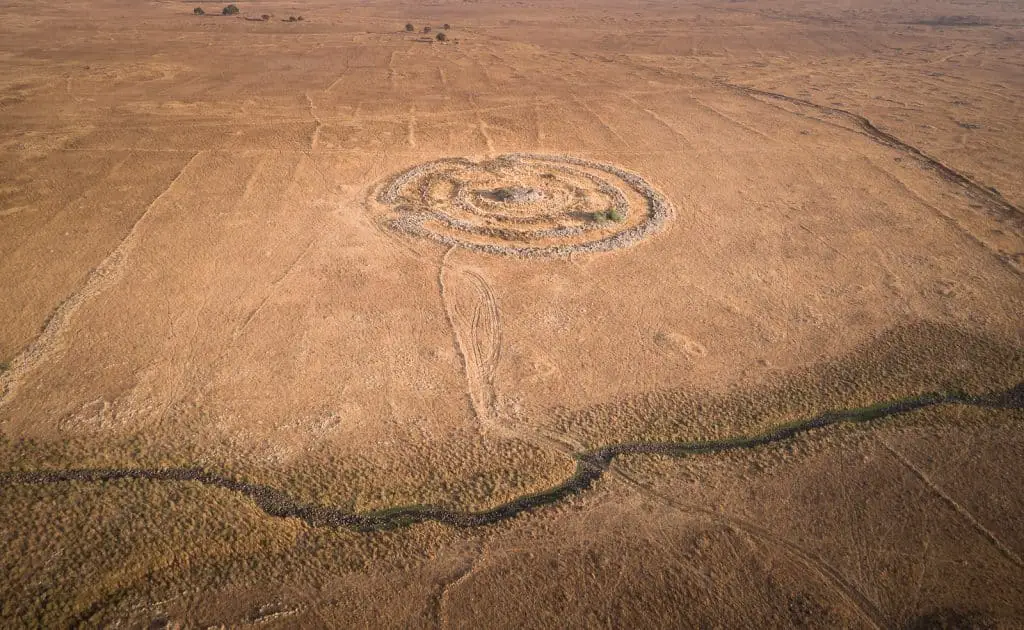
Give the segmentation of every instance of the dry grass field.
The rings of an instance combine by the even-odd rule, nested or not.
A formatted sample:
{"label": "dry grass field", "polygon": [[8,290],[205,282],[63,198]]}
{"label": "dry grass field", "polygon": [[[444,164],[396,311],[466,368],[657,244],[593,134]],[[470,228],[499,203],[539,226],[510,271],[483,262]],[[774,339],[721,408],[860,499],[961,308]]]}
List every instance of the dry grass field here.
{"label": "dry grass field", "polygon": [[611,627],[1024,628],[1024,184],[1024,12],[1014,0],[611,2],[448,0],[415,3],[242,0],[238,16],[219,16],[222,6],[165,0],[34,2],[0,2],[0,623],[4,627]]}

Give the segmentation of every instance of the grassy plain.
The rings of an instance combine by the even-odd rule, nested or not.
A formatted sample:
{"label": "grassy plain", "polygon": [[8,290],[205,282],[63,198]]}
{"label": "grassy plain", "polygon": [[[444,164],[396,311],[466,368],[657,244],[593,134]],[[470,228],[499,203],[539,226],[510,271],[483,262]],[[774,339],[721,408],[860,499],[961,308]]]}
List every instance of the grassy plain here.
{"label": "grassy plain", "polygon": [[[939,623],[1024,628],[1024,482],[1015,471],[1024,452],[1022,392],[991,405],[938,404],[862,424],[841,424],[755,448],[680,457],[654,453],[617,456],[590,489],[490,525],[460,528],[433,521],[366,533],[276,513],[229,483],[271,487],[301,504],[360,514],[412,505],[478,513],[553,488],[577,472],[580,452],[616,444],[691,443],[753,436],[830,411],[864,408],[935,392],[977,397],[1010,390],[1024,381],[1024,67],[1024,15],[1014,2],[604,2],[323,2],[241,1],[239,16],[219,16],[220,6],[182,2],[73,1],[55,4],[3,2],[0,41],[0,551],[0,616],[12,625],[505,627],[927,627]],[[381,195],[397,173],[452,156],[476,163],[402,194],[449,195],[461,178],[541,187],[561,176],[583,209],[610,198],[594,178],[621,186],[632,214],[596,226],[599,237],[639,224],[646,197],[615,173],[638,174],[672,208],[659,228],[617,250],[513,257],[391,229]],[[201,468],[225,483],[134,478],[51,480],[36,474],[84,469],[122,472]],[[496,158],[522,152],[612,166],[533,171]],[[499,244],[511,232],[488,228],[472,237]],[[419,32],[451,23],[444,43]],[[571,228],[592,228],[581,210]]]}

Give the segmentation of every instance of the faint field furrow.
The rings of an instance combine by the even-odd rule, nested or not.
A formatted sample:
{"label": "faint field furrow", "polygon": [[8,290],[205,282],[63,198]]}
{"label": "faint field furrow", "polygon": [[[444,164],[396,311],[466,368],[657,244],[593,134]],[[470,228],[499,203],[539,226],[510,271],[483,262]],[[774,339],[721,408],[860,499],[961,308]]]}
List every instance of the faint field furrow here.
{"label": "faint field furrow", "polygon": [[[725,87],[757,98],[780,101],[811,109],[826,115],[840,119],[850,124],[853,129],[886,146],[907,154],[946,181],[961,188],[970,199],[984,206],[995,221],[1019,235],[1024,235],[1024,212],[1009,201],[993,188],[978,183],[966,175],[891,134],[880,129],[864,116],[839,108],[821,105],[802,99],[741,85],[721,83]],[[996,251],[996,255],[1019,273],[1024,271],[1024,251],[1016,252]]]}
{"label": "faint field furrow", "polygon": [[151,211],[175,186],[201,153],[197,152],[189,160],[169,184],[150,204],[134,223],[128,233],[115,249],[91,272],[83,287],[65,299],[50,318],[42,332],[24,351],[14,358],[8,369],[0,373],[0,406],[6,403],[30,370],[56,351],[72,318],[82,304],[119,280],[125,272],[127,263],[136,246],[140,232],[151,219]]}

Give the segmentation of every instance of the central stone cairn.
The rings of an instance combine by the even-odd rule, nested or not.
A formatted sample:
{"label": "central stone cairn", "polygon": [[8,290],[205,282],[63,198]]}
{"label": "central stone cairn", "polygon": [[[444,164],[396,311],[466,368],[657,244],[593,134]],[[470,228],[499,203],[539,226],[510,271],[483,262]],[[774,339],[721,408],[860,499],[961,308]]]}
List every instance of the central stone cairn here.
{"label": "central stone cairn", "polygon": [[639,176],[610,165],[572,157],[528,154],[510,154],[479,162],[461,158],[446,158],[417,165],[390,178],[372,199],[389,229],[445,244],[487,253],[520,257],[564,256],[574,252],[600,252],[628,246],[658,229],[672,212],[667,200]]}
{"label": "central stone cairn", "polygon": [[544,193],[533,188],[518,186],[513,186],[509,187],[499,188],[490,191],[490,195],[498,201],[509,203],[533,203],[538,202],[544,199]]}

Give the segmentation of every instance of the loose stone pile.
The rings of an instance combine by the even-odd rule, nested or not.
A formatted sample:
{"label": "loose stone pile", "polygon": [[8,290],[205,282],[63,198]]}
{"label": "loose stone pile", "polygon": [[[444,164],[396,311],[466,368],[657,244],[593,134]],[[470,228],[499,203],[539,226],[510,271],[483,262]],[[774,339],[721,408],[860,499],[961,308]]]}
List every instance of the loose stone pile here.
{"label": "loose stone pile", "polygon": [[572,157],[529,154],[509,154],[477,163],[463,158],[446,158],[420,164],[395,175],[385,183],[374,199],[383,209],[386,225],[392,230],[486,253],[521,257],[564,256],[574,252],[599,252],[625,247],[657,230],[671,213],[670,203],[639,176],[610,165]]}

